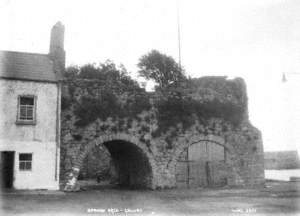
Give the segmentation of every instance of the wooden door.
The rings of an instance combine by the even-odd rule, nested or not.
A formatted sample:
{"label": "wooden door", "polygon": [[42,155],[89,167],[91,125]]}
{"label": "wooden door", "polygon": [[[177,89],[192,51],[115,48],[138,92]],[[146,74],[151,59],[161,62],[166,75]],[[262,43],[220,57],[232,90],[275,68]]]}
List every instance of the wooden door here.
{"label": "wooden door", "polygon": [[210,187],[223,186],[228,182],[224,176],[225,160],[225,150],[223,146],[210,142],[204,141],[206,142],[200,142],[191,146],[180,156],[180,160],[178,160],[176,168],[176,177],[177,187],[192,187],[190,188],[199,187]]}

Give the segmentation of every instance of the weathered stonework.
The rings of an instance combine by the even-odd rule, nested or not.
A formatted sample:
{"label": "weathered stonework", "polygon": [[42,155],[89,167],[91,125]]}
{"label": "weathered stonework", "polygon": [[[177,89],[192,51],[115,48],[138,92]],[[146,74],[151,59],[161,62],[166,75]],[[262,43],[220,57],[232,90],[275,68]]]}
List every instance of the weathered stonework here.
{"label": "weathered stonework", "polygon": [[[151,94],[129,90],[107,85],[95,80],[66,80],[63,89],[61,165],[61,174],[66,183],[65,189],[70,191],[78,189],[76,182],[85,157],[96,148],[107,148],[110,153],[119,174],[120,182],[134,187],[159,188],[168,188],[176,186],[175,170],[176,164],[182,152],[195,143],[206,141],[220,145],[225,148],[227,157],[222,169],[228,185],[255,185],[264,183],[263,150],[262,141],[260,132],[250,124],[248,117],[246,88],[243,79],[227,80],[223,77],[205,77],[193,81],[193,87],[180,89],[180,93],[173,90]],[[181,108],[173,114],[171,110],[178,108],[177,101],[184,101]],[[180,112],[188,112],[192,109],[196,114],[190,113],[185,117]],[[112,94],[108,97],[103,96],[101,92],[108,91]],[[108,110],[103,108],[105,103],[111,103]],[[171,97],[176,99],[167,101]],[[137,102],[142,100],[142,104]]]}

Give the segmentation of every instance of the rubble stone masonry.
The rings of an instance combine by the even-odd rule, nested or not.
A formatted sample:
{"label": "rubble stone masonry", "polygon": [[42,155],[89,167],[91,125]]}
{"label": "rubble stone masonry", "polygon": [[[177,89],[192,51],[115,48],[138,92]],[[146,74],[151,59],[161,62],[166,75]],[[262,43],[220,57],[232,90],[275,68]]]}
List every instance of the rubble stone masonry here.
{"label": "rubble stone masonry", "polygon": [[193,144],[202,141],[209,141],[224,146],[226,153],[226,161],[224,171],[228,185],[236,186],[253,185],[259,185],[264,183],[264,163],[262,139],[260,131],[250,124],[248,117],[248,110],[246,88],[244,81],[240,78],[229,80],[224,77],[205,77],[193,80],[193,86],[176,88],[166,91],[157,91],[153,93],[122,88],[95,80],[86,80],[82,79],[66,80],[63,85],[62,100],[61,168],[61,178],[65,184],[65,191],[78,190],[77,179],[81,168],[87,155],[97,151],[103,152],[103,164],[107,166],[110,154],[114,168],[119,174],[120,182],[131,186],[155,189],[160,188],[171,188],[176,186],[175,169],[177,161],[183,151]]}

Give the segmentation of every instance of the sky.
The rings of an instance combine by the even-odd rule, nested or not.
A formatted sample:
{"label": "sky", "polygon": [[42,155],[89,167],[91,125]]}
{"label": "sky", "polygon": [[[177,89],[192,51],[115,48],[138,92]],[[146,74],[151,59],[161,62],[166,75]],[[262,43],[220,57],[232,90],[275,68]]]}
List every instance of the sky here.
{"label": "sky", "polygon": [[[179,9],[179,16],[182,64],[188,76],[195,77],[218,75],[231,77],[241,77],[245,79],[247,86],[249,102],[249,112],[251,123],[262,131],[265,151],[290,150],[300,149],[300,17],[300,0],[194,0],[112,0],[108,1],[100,0],[69,1],[57,0],[0,0],[0,50],[8,50],[41,53],[47,53],[49,48],[50,29],[57,21],[61,21],[65,26],[65,45],[67,65],[103,62],[109,58],[118,64],[122,63],[130,71],[132,76],[136,77],[138,59],[151,50],[155,49],[172,56],[178,61],[177,5]],[[282,73],[286,73],[287,82],[282,82]]]}

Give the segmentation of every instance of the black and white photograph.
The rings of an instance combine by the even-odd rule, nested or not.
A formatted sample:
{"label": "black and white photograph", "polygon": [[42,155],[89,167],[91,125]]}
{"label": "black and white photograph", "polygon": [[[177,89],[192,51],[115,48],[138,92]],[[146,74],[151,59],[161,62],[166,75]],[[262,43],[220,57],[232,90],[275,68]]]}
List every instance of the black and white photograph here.
{"label": "black and white photograph", "polygon": [[0,0],[0,215],[50,215],[130,216],[249,215],[300,215],[300,0],[74,0]]}

